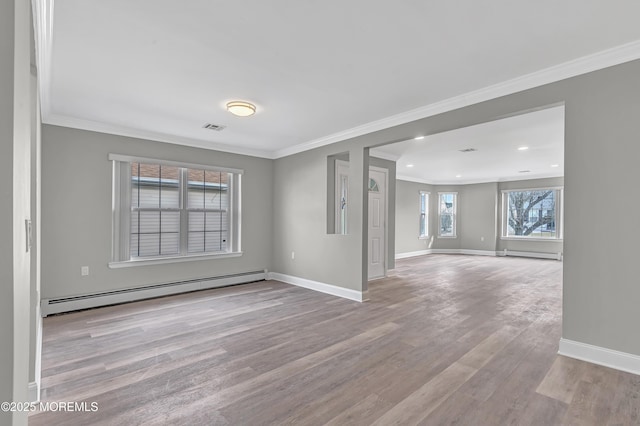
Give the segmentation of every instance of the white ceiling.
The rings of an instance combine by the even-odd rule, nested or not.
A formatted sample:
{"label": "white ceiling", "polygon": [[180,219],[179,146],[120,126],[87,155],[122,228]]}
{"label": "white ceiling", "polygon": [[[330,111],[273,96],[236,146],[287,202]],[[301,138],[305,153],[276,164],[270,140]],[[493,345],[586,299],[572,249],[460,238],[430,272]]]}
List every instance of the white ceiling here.
{"label": "white ceiling", "polygon": [[[371,155],[397,160],[397,175],[398,179],[437,184],[460,184],[503,181],[563,176],[564,172],[564,107],[560,106],[429,136],[419,140],[414,139],[385,146],[371,150]],[[460,152],[470,148],[477,150],[472,152]]]}
{"label": "white ceiling", "polygon": [[[38,6],[39,65],[44,122],[274,158],[423,117],[476,99],[468,93],[492,96],[486,88],[492,87],[497,95],[640,57],[640,1],[580,0],[517,2],[511,0],[405,1],[364,0],[309,2],[305,1],[117,0],[37,0]],[[254,117],[237,118],[222,109],[227,100],[252,100],[259,108]],[[221,133],[203,129],[205,122],[228,126]],[[54,5],[52,21],[47,19],[47,7]],[[509,79],[511,86],[498,86]]]}

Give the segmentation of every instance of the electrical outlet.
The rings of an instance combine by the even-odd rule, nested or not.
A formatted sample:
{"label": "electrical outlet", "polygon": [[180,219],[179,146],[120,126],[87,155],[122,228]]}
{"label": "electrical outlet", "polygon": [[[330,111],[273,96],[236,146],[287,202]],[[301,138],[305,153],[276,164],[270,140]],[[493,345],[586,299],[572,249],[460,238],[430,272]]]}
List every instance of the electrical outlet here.
{"label": "electrical outlet", "polygon": [[481,241],[485,241],[483,240],[485,239],[483,235],[480,239]]}
{"label": "electrical outlet", "polygon": [[294,260],[295,258],[295,253],[293,250],[291,253],[291,259]]}
{"label": "electrical outlet", "polygon": [[89,274],[89,267],[87,266],[82,266],[81,269],[81,275],[84,276],[88,276]]}

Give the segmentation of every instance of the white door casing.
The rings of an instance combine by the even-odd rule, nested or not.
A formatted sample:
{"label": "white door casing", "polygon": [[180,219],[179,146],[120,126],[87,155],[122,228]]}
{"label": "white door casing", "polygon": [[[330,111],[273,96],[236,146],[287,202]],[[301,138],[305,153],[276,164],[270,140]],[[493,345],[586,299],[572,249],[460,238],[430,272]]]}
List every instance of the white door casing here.
{"label": "white door casing", "polygon": [[377,168],[372,166],[369,171],[368,200],[368,280],[380,278],[386,276],[386,215],[387,207],[386,203],[387,173],[385,169]]}

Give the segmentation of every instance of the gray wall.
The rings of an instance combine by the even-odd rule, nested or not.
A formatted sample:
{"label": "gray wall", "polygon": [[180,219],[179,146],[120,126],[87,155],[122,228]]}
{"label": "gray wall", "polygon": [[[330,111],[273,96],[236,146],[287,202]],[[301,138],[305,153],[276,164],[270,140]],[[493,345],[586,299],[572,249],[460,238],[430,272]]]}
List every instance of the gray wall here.
{"label": "gray wall", "polygon": [[[370,166],[363,150],[342,144],[343,149],[335,150],[330,146],[275,160],[274,183],[274,245],[272,270],[285,274],[330,284],[358,291],[366,289],[366,275],[363,268],[363,235],[363,228],[366,228],[366,218],[362,217],[364,211],[365,179],[364,171]],[[326,189],[327,173],[327,156],[341,153],[349,150],[349,196],[351,201],[348,211],[348,235],[327,234],[327,193]],[[291,252],[295,252],[295,259],[291,258]]]}
{"label": "gray wall", "polygon": [[[563,251],[562,241],[518,241],[501,239],[502,210],[501,205],[501,190],[564,186],[564,178],[551,178],[506,182],[457,185],[433,185],[397,180],[397,205],[396,240],[397,254],[409,253],[429,249],[455,249],[489,251],[501,251],[505,249],[519,251],[556,254]],[[458,192],[457,238],[437,238],[438,192],[449,192]],[[430,209],[429,228],[430,236],[435,236],[432,245],[429,246],[430,239],[418,239],[418,195],[420,191],[430,192]]]}
{"label": "gray wall", "polygon": [[[29,1],[5,1],[0,3],[0,195],[3,201],[0,205],[0,283],[2,290],[0,301],[0,338],[3,343],[0,347],[0,401],[26,401],[29,372],[29,357],[30,255],[26,252],[25,219],[30,219],[30,135],[31,131],[30,112],[30,51],[29,47],[31,26],[29,20],[30,12]],[[0,411],[0,424],[27,424],[27,413],[11,413]]]}
{"label": "gray wall", "polygon": [[461,186],[458,192],[458,200],[459,204],[458,209],[461,220],[459,227],[460,248],[469,250],[494,251],[496,246],[496,238],[499,238],[500,232],[496,227],[496,218],[498,198],[498,183],[482,183],[480,184],[471,184]]}
{"label": "gray wall", "polygon": [[[273,207],[272,160],[206,150],[94,132],[44,125],[42,135],[42,298],[51,298],[78,295],[146,285],[268,269],[271,265],[272,219]],[[242,249],[244,253],[241,257],[110,269],[112,231],[111,226],[111,163],[108,159],[108,153],[113,153],[243,169],[242,188]],[[80,273],[81,266],[89,266],[91,275],[82,277]]]}
{"label": "gray wall", "polygon": [[[434,192],[432,185],[400,180],[396,180],[396,202],[395,245],[397,254],[414,252],[428,249],[429,239],[419,239],[419,195],[420,191],[429,192],[429,200],[431,205],[432,198],[438,196]],[[430,204],[429,209],[430,216],[429,219],[429,236],[433,235],[434,224],[433,209]]]}
{"label": "gray wall", "polygon": [[[564,338],[640,355],[640,340],[630,337],[636,335],[636,324],[640,323],[640,288],[637,284],[640,273],[640,263],[633,258],[640,238],[640,227],[632,226],[616,232],[618,226],[594,226],[594,218],[610,218],[611,204],[608,200],[614,200],[620,211],[633,213],[640,210],[640,199],[629,195],[636,194],[640,171],[636,164],[639,155],[640,113],[640,60],[628,63],[513,94],[373,133],[277,160],[275,174],[276,192],[274,266],[292,274],[350,288],[358,288],[363,275],[362,249],[365,234],[360,231],[353,236],[326,236],[324,193],[326,155],[349,150],[352,165],[356,154],[359,171],[352,167],[354,181],[359,180],[364,184],[365,148],[410,139],[416,134],[432,134],[489,121],[547,106],[565,104],[565,179],[564,308],[563,333]],[[366,218],[352,209],[351,228],[366,224]],[[296,264],[290,260],[290,251],[303,246],[304,257]],[[593,194],[607,194],[606,201]],[[357,207],[366,214],[366,205]],[[296,237],[296,231],[301,232],[305,237]],[[309,188],[322,188],[316,192]]]}

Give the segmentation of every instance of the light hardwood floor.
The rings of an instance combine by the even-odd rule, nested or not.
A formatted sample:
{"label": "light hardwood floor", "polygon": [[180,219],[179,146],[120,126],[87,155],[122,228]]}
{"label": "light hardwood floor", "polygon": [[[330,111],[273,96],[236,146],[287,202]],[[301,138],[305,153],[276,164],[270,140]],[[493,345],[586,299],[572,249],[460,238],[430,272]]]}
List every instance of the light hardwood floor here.
{"label": "light hardwood floor", "polygon": [[370,283],[370,302],[362,304],[272,281],[187,294],[45,318],[44,327],[43,370],[43,401],[96,401],[98,412],[43,412],[30,415],[30,425],[81,424],[185,424],[254,425],[271,424],[322,425],[368,424],[479,425],[640,425],[640,377],[555,355],[561,331],[561,262],[546,260],[445,255],[433,255],[400,261],[388,278]]}

